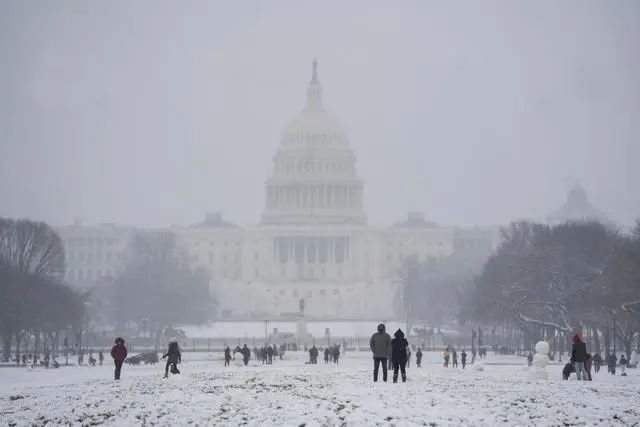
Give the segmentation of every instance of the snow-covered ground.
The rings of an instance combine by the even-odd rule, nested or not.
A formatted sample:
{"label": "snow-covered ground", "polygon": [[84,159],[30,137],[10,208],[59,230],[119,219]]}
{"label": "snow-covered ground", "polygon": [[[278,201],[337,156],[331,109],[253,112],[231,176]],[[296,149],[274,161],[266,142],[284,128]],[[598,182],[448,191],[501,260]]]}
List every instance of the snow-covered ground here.
{"label": "snow-covered ground", "polygon": [[121,382],[112,381],[112,364],[101,367],[69,367],[57,369],[0,368],[0,425],[152,425],[272,425],[312,426],[361,425],[632,425],[640,424],[640,372],[630,369],[628,377],[610,376],[604,369],[590,382],[562,381],[560,364],[548,365],[549,381],[533,381],[522,367],[523,359],[510,356],[488,357],[483,371],[442,368],[439,353],[425,353],[422,369],[416,368],[412,360],[407,383],[372,383],[372,361],[368,353],[348,353],[340,361],[340,365],[304,365],[305,354],[288,352],[285,359],[266,366],[251,362],[249,367],[238,366],[239,359],[225,369],[219,354],[186,353],[181,374],[162,380],[164,366],[124,366]]}

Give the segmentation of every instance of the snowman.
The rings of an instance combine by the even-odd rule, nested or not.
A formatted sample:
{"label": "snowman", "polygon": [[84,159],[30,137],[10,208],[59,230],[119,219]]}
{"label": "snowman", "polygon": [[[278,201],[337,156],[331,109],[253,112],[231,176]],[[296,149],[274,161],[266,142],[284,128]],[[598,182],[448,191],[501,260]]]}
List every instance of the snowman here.
{"label": "snowman", "polygon": [[544,341],[539,341],[535,346],[536,353],[533,358],[532,365],[530,372],[531,378],[536,379],[548,379],[548,374],[546,370],[546,367],[549,362],[548,354],[549,352],[549,344]]}

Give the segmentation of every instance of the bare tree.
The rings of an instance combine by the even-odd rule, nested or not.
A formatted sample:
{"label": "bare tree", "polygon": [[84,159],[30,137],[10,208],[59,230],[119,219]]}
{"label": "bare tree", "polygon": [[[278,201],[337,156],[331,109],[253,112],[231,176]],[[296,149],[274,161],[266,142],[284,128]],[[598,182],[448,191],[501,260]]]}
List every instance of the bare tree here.
{"label": "bare tree", "polygon": [[61,329],[78,321],[84,309],[82,297],[61,282],[64,275],[64,250],[61,240],[54,230],[46,224],[22,219],[16,220],[0,218],[0,331],[3,347],[3,358],[8,361],[12,340],[16,343],[16,359],[19,359],[20,342],[27,333],[35,334],[39,337],[41,333],[53,334]]}

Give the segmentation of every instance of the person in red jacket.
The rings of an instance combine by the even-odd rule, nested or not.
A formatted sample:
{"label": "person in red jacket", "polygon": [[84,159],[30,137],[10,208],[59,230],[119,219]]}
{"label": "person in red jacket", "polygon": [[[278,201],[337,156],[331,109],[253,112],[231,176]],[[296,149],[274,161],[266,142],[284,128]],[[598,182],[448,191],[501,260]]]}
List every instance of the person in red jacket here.
{"label": "person in red jacket", "polygon": [[119,380],[121,371],[122,365],[127,356],[127,350],[124,344],[125,340],[121,337],[115,338],[115,344],[112,348],[111,355],[114,360],[115,366],[115,380]]}

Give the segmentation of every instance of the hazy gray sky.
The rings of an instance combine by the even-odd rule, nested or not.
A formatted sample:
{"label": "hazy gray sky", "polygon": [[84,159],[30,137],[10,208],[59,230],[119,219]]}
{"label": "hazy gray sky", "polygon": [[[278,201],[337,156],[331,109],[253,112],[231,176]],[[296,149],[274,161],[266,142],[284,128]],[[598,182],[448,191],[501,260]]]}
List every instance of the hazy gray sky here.
{"label": "hazy gray sky", "polygon": [[541,218],[561,205],[569,187],[580,181],[594,204],[617,221],[628,223],[640,215],[640,11],[639,1],[368,2],[234,2],[188,2],[6,1],[0,2],[0,216],[36,218],[63,225],[78,217],[87,223],[110,222],[151,226],[192,223],[201,220],[205,211],[221,211],[227,219],[246,225],[258,223],[264,204],[263,187],[285,123],[303,108],[312,59],[317,56],[325,106],[344,122],[357,157],[359,173],[365,181],[365,205],[370,224],[383,225],[402,219],[408,210],[423,210],[428,218],[444,224],[500,224],[521,217]]}

